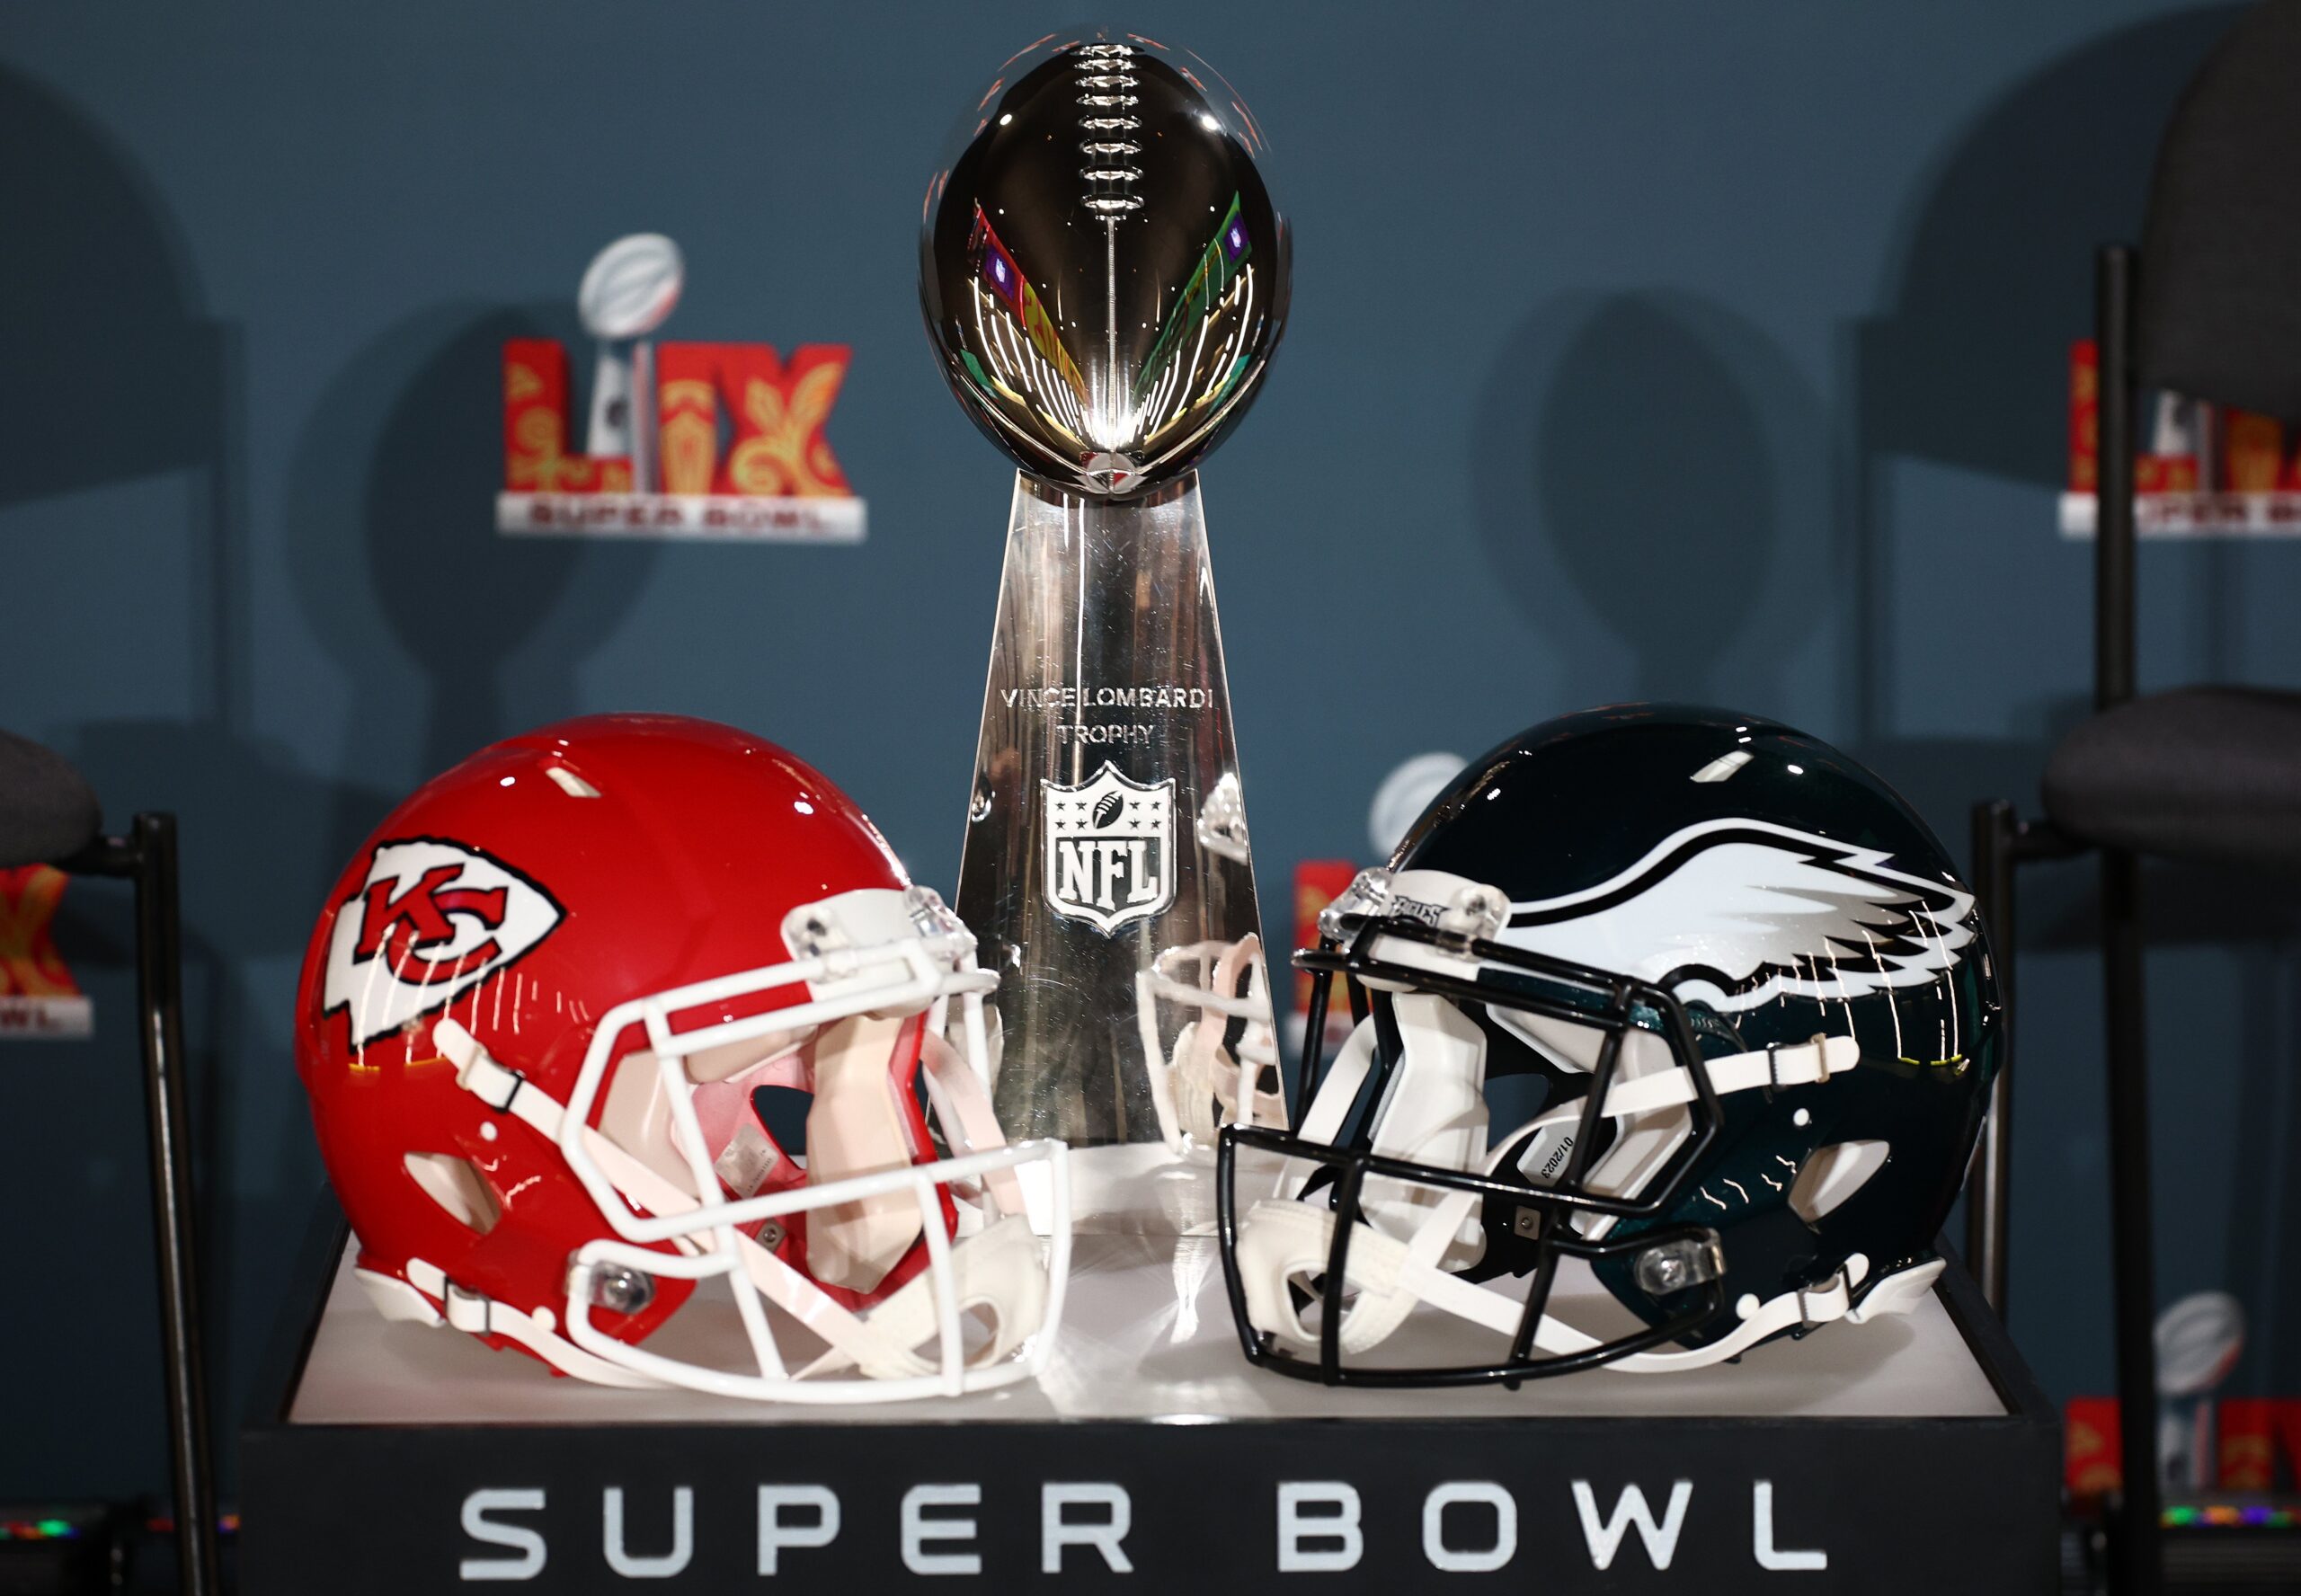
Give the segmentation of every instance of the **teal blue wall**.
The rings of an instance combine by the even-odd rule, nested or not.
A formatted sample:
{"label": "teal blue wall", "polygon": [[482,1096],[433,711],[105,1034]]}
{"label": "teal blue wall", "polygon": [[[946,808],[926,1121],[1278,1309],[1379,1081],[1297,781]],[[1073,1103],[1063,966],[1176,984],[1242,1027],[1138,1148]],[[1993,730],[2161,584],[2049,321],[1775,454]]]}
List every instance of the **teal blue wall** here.
{"label": "teal blue wall", "polygon": [[[954,877],[1008,492],[1003,463],[957,414],[926,355],[912,291],[919,195],[946,128],[999,58],[1059,19],[1032,5],[519,3],[134,7],[22,2],[0,36],[0,720],[79,759],[112,811],[178,810],[225,1410],[244,1401],[319,1173],[288,1052],[292,972],[326,879],[396,794],[495,734],[578,710],[642,706],[751,725],[822,763],[869,808],[928,882]],[[1205,53],[1246,93],[1276,146],[1269,182],[1298,225],[1295,321],[1257,410],[1204,479],[1266,901],[1282,905],[1293,860],[1359,854],[1373,783],[1409,753],[1476,749],[1547,714],[1631,694],[1709,698],[1780,715],[1867,756],[1962,850],[1971,798],[2033,795],[2043,751],[2087,694],[2087,551],[2057,538],[2066,341],[2087,327],[2091,246],[2136,227],[2150,150],[2178,85],[2234,12],[2106,0],[1923,4],[1145,4],[1125,22]],[[680,239],[692,282],[669,336],[852,343],[856,359],[830,434],[872,518],[863,550],[511,544],[491,532],[501,340],[573,332],[573,283],[600,244],[637,228]],[[161,1479],[123,904],[78,886],[61,932],[99,1001],[102,1035],[87,1045],[0,1044],[0,1199],[20,1220],[0,1342],[12,1394],[0,1494],[127,1491]],[[2151,971],[2164,1292],[2234,1289],[2257,1321],[2239,1389],[2300,1390],[2294,918],[2225,879],[2167,872],[2148,883],[2160,936]],[[2029,879],[2013,1329],[2056,1394],[2108,1387],[2103,1119],[2088,873],[2077,865]],[[2220,545],[2147,551],[2145,679],[2301,678],[2301,548]]]}

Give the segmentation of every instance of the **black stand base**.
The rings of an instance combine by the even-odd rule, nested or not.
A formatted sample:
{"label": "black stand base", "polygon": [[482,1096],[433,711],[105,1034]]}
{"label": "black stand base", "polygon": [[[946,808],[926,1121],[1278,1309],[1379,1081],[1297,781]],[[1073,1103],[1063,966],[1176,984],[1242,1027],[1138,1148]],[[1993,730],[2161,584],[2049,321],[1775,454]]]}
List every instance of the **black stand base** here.
{"label": "black stand base", "polygon": [[2058,1430],[2053,1414],[1970,1284],[1953,1265],[1935,1299],[1905,1320],[1828,1327],[1803,1344],[1761,1347],[1739,1365],[1661,1378],[1598,1372],[1520,1391],[1331,1391],[1255,1373],[1238,1353],[1211,1255],[1139,1237],[1081,1237],[1071,1322],[1044,1387],[937,1405],[831,1409],[733,1405],[691,1396],[610,1392],[550,1379],[540,1368],[437,1331],[377,1321],[324,1252],[296,1310],[304,1331],[267,1415],[245,1435],[244,1588],[249,1596],[433,1590],[508,1578],[536,1592],[623,1590],[645,1578],[726,1591],[772,1575],[785,1589],[876,1592],[956,1574],[1010,1586],[1099,1585],[1208,1596],[1294,1583],[1331,1591],[1426,1589],[1478,1571],[1545,1593],[1639,1588],[1724,1592],[1858,1588],[1871,1595],[2045,1592],[2057,1578]]}

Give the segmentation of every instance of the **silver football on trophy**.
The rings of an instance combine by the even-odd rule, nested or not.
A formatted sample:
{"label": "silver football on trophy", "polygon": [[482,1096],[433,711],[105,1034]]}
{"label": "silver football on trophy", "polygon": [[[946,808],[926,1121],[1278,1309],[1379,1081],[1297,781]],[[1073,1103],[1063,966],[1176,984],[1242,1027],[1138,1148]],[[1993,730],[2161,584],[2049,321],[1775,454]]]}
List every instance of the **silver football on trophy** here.
{"label": "silver football on trophy", "polygon": [[1131,33],[1054,35],[1008,62],[963,126],[928,192],[921,244],[921,306],[946,378],[972,418],[1029,474],[1064,490],[1114,499],[1133,495],[1189,471],[1237,422],[1253,398],[1283,328],[1288,302],[1290,238],[1257,169],[1264,145],[1252,116],[1222,77],[1196,58]]}

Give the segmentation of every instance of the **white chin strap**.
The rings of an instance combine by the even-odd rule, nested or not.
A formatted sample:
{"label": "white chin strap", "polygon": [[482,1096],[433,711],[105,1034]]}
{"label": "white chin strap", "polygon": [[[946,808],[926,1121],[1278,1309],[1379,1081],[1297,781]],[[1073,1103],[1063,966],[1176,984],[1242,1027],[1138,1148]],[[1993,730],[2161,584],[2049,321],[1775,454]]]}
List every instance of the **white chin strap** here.
{"label": "white chin strap", "polygon": [[[1260,936],[1250,934],[1234,942],[1211,941],[1168,948],[1137,976],[1137,1016],[1154,1107],[1164,1141],[1177,1153],[1211,1145],[1224,1124],[1285,1126],[1287,1115],[1284,1092],[1258,1086],[1265,1068],[1276,1072],[1278,1061]],[[1197,1011],[1181,1026],[1170,1051],[1160,1046],[1157,1010],[1160,1001]],[[1236,1056],[1224,1043],[1232,1020],[1244,1022]],[[1199,968],[1198,980],[1187,982],[1174,972],[1174,967],[1193,962]]]}
{"label": "white chin strap", "polygon": [[[951,1249],[955,1306],[962,1316],[979,1310],[993,1315],[990,1336],[969,1361],[977,1365],[1004,1362],[1040,1326],[1044,1312],[1048,1286],[1037,1241],[1025,1217],[1009,1214]],[[831,1347],[795,1376],[802,1379],[853,1370],[877,1381],[934,1376],[937,1365],[915,1352],[939,1334],[933,1275],[924,1272],[872,1308],[866,1318],[845,1314],[846,1324],[810,1325]],[[756,1257],[780,1264],[754,1244],[745,1258],[754,1281],[774,1299],[773,1290],[760,1276]]]}
{"label": "white chin strap", "polygon": [[[1345,1268],[1345,1290],[1354,1295],[1338,1328],[1338,1349],[1360,1354],[1381,1343],[1423,1303],[1508,1337],[1517,1331],[1524,1302],[1462,1279],[1446,1266],[1448,1249],[1476,1219],[1480,1193],[1432,1187],[1427,1205],[1385,1204],[1385,1219],[1411,1215],[1404,1238],[1362,1221],[1353,1227]],[[1718,1363],[1786,1329],[1844,1318],[1858,1324],[1882,1314],[1910,1312],[1943,1267],[1938,1260],[1902,1271],[1874,1286],[1856,1308],[1852,1299],[1871,1269],[1867,1258],[1856,1254],[1841,1272],[1822,1287],[1783,1294],[1764,1303],[1746,1296],[1737,1308],[1740,1321],[1729,1334],[1704,1347],[1628,1354],[1606,1365],[1631,1372],[1668,1372]],[[1237,1252],[1251,1324],[1290,1343],[1316,1348],[1320,1336],[1303,1325],[1293,1306],[1290,1282],[1327,1273],[1337,1216],[1309,1199],[1277,1198],[1258,1201],[1240,1221]],[[1707,1061],[1708,1077],[1716,1094],[1822,1083],[1856,1065],[1860,1049],[1851,1037],[1831,1037],[1799,1046],[1733,1055]],[[1684,1105],[1699,1095],[1691,1072],[1679,1067],[1616,1082],[1607,1095],[1604,1116],[1622,1120]],[[1330,1069],[1327,1086],[1347,1088],[1338,1099],[1323,1090],[1302,1134],[1330,1140],[1368,1068],[1372,1044],[1355,1035]],[[1533,1347],[1546,1357],[1569,1355],[1600,1347],[1602,1341],[1545,1315],[1536,1326]],[[1482,1161],[1487,1174],[1532,1131],[1579,1119],[1584,1104],[1562,1104],[1500,1141]],[[1296,1160],[1287,1178],[1297,1181],[1307,1160]]]}
{"label": "white chin strap", "polygon": [[592,1383],[630,1388],[657,1388],[662,1383],[591,1354],[555,1334],[556,1319],[549,1308],[538,1308],[532,1316],[453,1284],[439,1267],[419,1257],[405,1264],[406,1280],[362,1268],[354,1272],[377,1310],[386,1319],[453,1328],[475,1336],[496,1336],[515,1343],[555,1369]]}
{"label": "white chin strap", "polygon": [[[1060,1142],[1003,1143],[983,1084],[960,1054],[930,1033],[922,1053],[928,1089],[956,1157],[717,1207],[736,1216],[670,1237],[673,1253],[606,1238],[584,1244],[572,1262],[564,1337],[541,1308],[532,1316],[465,1291],[419,1261],[409,1267],[412,1291],[396,1281],[369,1282],[386,1313],[510,1338],[563,1372],[609,1386],[682,1388],[755,1399],[812,1403],[883,1401],[989,1388],[1034,1377],[1044,1362],[1060,1315],[1070,1253],[1065,1149]],[[908,1197],[919,1208],[928,1265],[864,1315],[846,1308],[736,1224],[864,1201]],[[590,1319],[594,1281],[609,1269],[668,1280],[736,1276],[735,1301],[760,1371],[749,1375],[674,1360],[606,1334]],[[433,1033],[464,1088],[557,1144],[567,1126],[564,1106],[496,1061],[462,1025],[442,1019]],[[626,1199],[660,1219],[704,1213],[692,1193],[591,1128],[582,1128],[583,1147]],[[1025,1215],[1016,1166],[1042,1160],[1049,1164],[1056,1227],[1046,1260]],[[801,1369],[786,1371],[759,1303],[761,1298],[795,1320],[828,1349]],[[952,1239],[943,1226],[938,1190],[973,1184],[999,1216],[975,1233]],[[971,1356],[964,1347],[962,1316],[990,1320]]]}

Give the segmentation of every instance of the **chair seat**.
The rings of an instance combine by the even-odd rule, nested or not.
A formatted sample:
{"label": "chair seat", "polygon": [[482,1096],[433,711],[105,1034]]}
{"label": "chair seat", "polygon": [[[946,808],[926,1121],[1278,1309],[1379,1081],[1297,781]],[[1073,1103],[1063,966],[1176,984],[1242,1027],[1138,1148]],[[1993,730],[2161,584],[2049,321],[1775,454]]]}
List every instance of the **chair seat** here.
{"label": "chair seat", "polygon": [[2043,783],[2044,807],[2058,827],[2088,843],[2158,856],[2301,872],[2301,692],[2237,687],[2195,687],[2145,696],[2094,716],[2064,737],[2048,759]]}
{"label": "chair seat", "polygon": [[70,763],[40,745],[0,731],[0,868],[60,861],[76,853],[96,837],[101,825],[101,811],[93,790]]}

